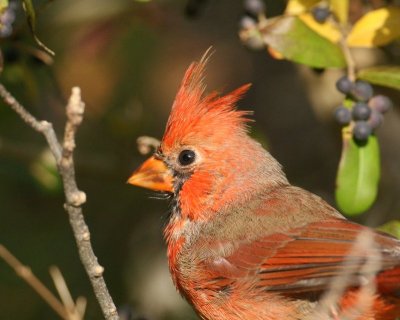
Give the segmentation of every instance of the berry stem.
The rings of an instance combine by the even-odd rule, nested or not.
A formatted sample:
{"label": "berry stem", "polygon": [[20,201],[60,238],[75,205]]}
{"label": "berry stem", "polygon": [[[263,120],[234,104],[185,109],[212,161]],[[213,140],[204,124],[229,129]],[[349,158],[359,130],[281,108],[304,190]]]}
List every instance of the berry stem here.
{"label": "berry stem", "polygon": [[340,40],[340,44],[346,60],[347,64],[347,74],[349,79],[353,82],[356,80],[356,69],[354,60],[349,47],[347,45],[345,38],[343,38]]}
{"label": "berry stem", "polygon": [[335,16],[333,14],[333,23],[341,33],[341,37],[339,41],[339,44],[345,58],[347,66],[347,75],[349,79],[353,82],[356,80],[356,66],[355,61],[346,40],[347,40],[348,33],[346,27],[339,23],[339,22]]}

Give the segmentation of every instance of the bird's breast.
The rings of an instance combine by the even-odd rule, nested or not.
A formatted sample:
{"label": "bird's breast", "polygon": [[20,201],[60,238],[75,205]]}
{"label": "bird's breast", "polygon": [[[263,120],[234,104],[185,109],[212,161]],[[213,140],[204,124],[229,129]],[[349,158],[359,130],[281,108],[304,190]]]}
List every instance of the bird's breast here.
{"label": "bird's breast", "polygon": [[181,266],[181,260],[182,254],[184,250],[192,240],[194,232],[196,228],[195,223],[188,218],[182,216],[176,212],[174,212],[171,217],[171,218],[164,231],[164,235],[167,245],[167,254],[170,271],[173,281],[175,285],[182,294],[182,291],[185,286],[182,282],[183,275],[183,271],[184,267]]}

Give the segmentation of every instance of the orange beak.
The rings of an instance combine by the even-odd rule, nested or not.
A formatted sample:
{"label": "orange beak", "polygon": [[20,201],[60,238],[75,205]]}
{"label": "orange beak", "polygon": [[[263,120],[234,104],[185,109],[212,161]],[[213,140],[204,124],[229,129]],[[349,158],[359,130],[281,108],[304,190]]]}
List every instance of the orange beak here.
{"label": "orange beak", "polygon": [[152,156],[143,163],[131,176],[128,180],[127,183],[156,191],[162,191],[173,192],[173,178],[170,171],[164,163],[163,161]]}

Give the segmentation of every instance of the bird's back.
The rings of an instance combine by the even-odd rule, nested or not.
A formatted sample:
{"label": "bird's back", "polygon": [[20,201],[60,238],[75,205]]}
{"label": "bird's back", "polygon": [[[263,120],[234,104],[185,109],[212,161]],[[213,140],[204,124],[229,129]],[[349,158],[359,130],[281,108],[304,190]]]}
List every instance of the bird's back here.
{"label": "bird's back", "polygon": [[[281,319],[281,314],[291,314],[293,319],[318,319],[317,312],[328,314],[344,312],[358,306],[359,292],[366,285],[361,282],[369,280],[368,267],[375,268],[372,272],[378,272],[377,283],[377,290],[383,292],[386,298],[378,294],[370,297],[374,312],[369,312],[369,305],[361,312],[362,316],[355,319],[393,319],[400,314],[399,292],[400,288],[400,242],[392,237],[373,232],[366,228],[345,220],[339,213],[320,198],[302,189],[290,186],[284,186],[255,195],[253,199],[247,199],[239,205],[229,206],[217,214],[211,223],[199,223],[188,228],[185,237],[186,241],[178,254],[174,268],[178,287],[193,305],[204,319],[217,320],[229,320],[250,319],[248,315],[254,312],[252,319],[266,320]],[[318,302],[329,294],[336,295],[332,290],[341,290],[348,292],[340,299],[336,298],[333,309],[324,310]],[[360,241],[368,241],[372,247],[366,248]],[[342,288],[336,288],[335,283],[344,280]],[[370,252],[366,249],[374,249],[374,256],[369,258]],[[369,239],[363,240],[362,233]]]}

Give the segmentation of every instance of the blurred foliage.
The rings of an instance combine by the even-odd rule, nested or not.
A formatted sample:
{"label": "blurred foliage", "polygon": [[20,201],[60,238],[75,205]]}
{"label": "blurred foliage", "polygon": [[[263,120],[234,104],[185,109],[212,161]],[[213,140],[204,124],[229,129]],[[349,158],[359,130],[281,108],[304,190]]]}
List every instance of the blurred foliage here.
{"label": "blurred foliage", "polygon": [[[264,52],[252,52],[243,47],[237,35],[239,18],[243,13],[242,3],[227,0],[213,1],[52,0],[32,1],[36,22],[34,32],[55,54],[54,58],[41,49],[32,37],[21,2],[0,2],[0,6],[14,9],[15,17],[7,16],[12,29],[0,28],[0,45],[4,61],[4,68],[0,81],[38,118],[51,121],[61,136],[64,122],[64,107],[72,86],[80,85],[87,107],[84,122],[78,134],[76,160],[78,185],[89,196],[84,210],[91,232],[95,251],[105,270],[105,278],[117,305],[128,309],[130,314],[157,319],[197,319],[191,309],[178,295],[172,285],[168,272],[161,230],[167,218],[168,204],[152,199],[153,194],[127,186],[125,182],[130,173],[143,159],[136,150],[136,137],[145,134],[160,137],[172,102],[183,73],[190,62],[200,57],[211,44],[216,51],[209,66],[207,82],[211,87],[232,88],[247,82],[253,82],[253,88],[240,104],[243,108],[254,110],[256,123],[253,131],[259,140],[268,142],[268,148],[283,165],[292,183],[306,188],[333,202],[335,173],[341,148],[339,129],[331,118],[332,110],[344,98],[332,90],[339,73],[331,70],[314,70],[296,66],[285,60],[275,60]],[[80,263],[66,216],[62,208],[63,196],[54,165],[48,157],[44,140],[24,124],[10,109],[0,102],[0,241],[25,263],[52,289],[47,267],[54,264],[60,267],[74,296],[83,295],[88,298],[87,319],[99,319],[99,311],[89,283]],[[377,202],[367,214],[356,218],[358,222],[376,226],[400,216],[400,174],[398,169],[400,134],[399,95],[396,90],[378,87],[381,92],[391,95],[396,105],[378,131],[382,155],[381,184]],[[0,261],[0,319],[54,319],[55,315],[26,284],[21,281],[7,265]],[[400,62],[398,40],[391,42],[382,48],[362,49],[359,55],[364,67],[375,66],[377,62],[392,65]],[[309,6],[319,1],[289,1],[293,15],[298,15],[304,31],[317,30],[305,17]],[[285,15],[286,1],[269,0],[265,2],[270,17]],[[360,1],[350,1],[350,14],[347,18],[352,23],[360,19]],[[331,33],[323,31],[312,36],[319,42],[332,46]],[[290,46],[280,44],[275,50],[288,59]],[[346,17],[338,0],[335,8],[342,24]]]}

